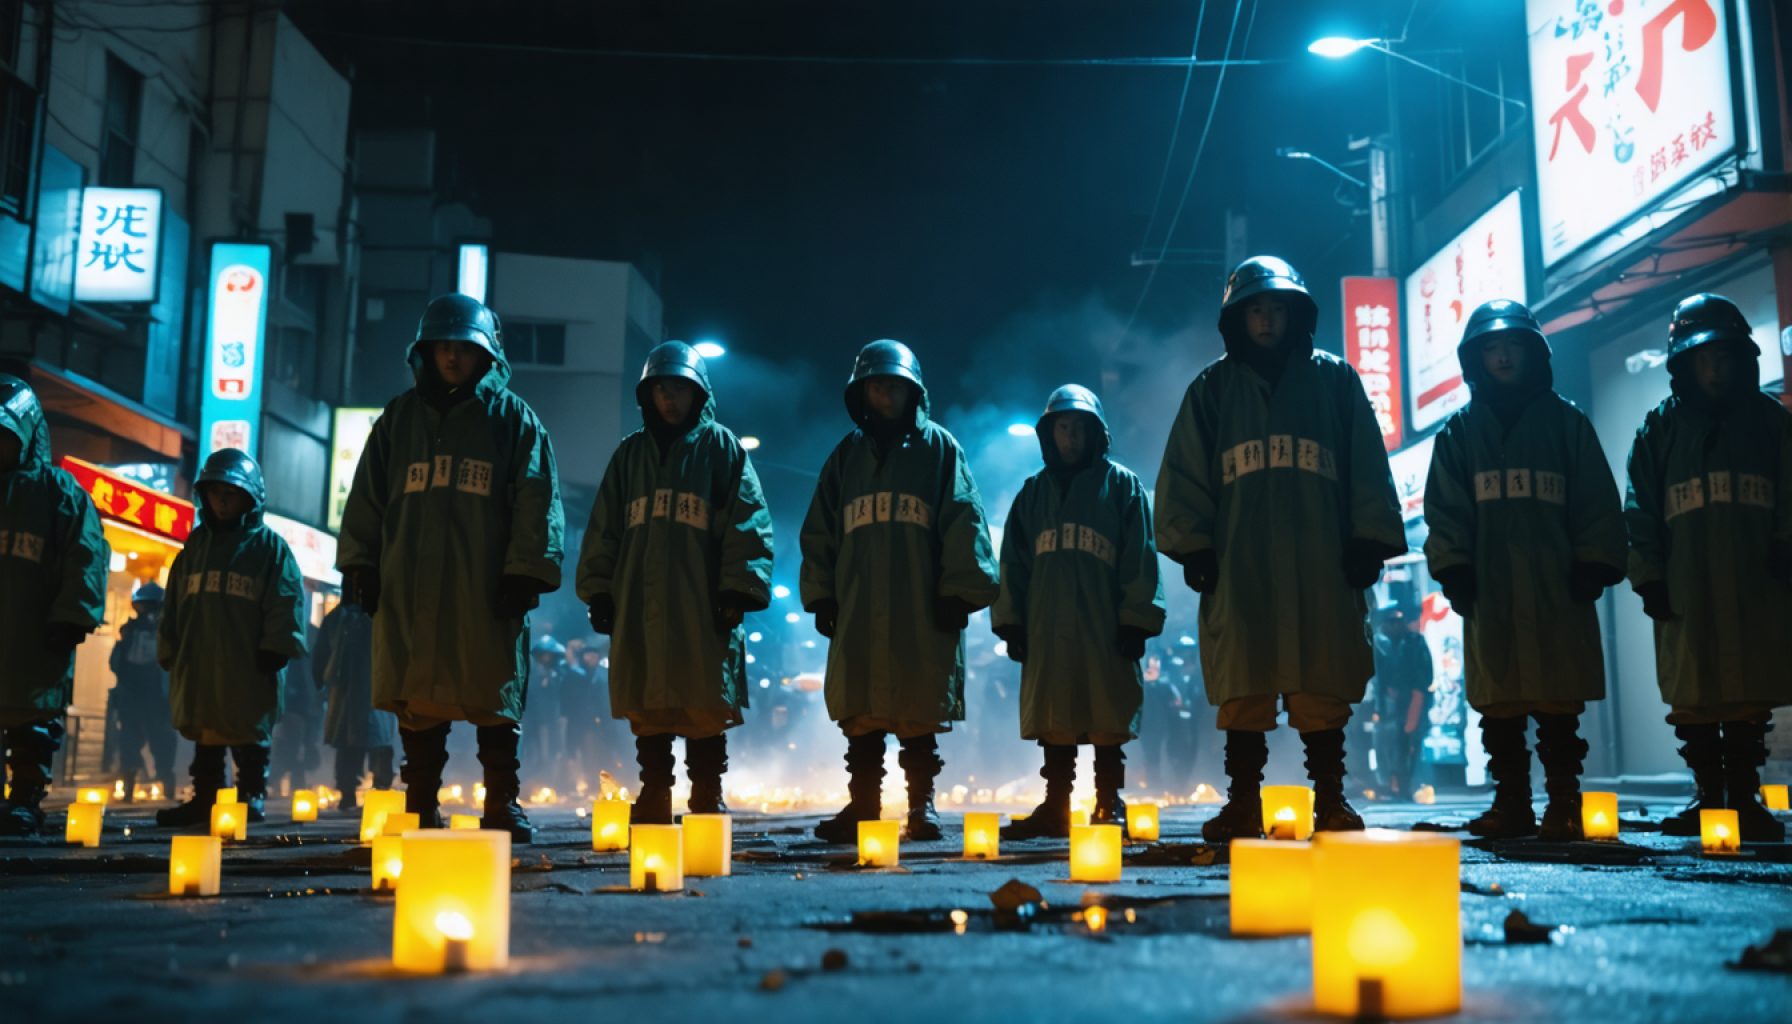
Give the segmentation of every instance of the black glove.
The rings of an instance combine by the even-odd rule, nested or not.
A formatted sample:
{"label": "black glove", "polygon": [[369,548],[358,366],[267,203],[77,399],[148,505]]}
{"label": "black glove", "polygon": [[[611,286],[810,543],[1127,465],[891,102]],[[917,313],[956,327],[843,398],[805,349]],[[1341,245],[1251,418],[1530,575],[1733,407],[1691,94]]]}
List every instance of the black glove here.
{"label": "black glove", "polygon": [[725,636],[741,625],[744,620],[745,609],[750,602],[745,596],[731,592],[722,592],[717,598],[713,608],[715,624],[718,633]]}
{"label": "black glove", "polygon": [[377,568],[362,566],[348,568],[344,570],[345,600],[359,605],[369,617],[376,613],[380,595],[380,578]]}
{"label": "black glove", "polygon": [[1606,588],[1616,581],[1612,577],[1620,575],[1613,569],[1596,563],[1576,562],[1572,565],[1569,580],[1569,590],[1571,599],[1577,603],[1590,604],[1599,600]]}
{"label": "black glove", "polygon": [[1006,644],[1006,656],[1017,663],[1024,663],[1028,655],[1027,646],[1027,632],[1023,626],[1011,625],[994,631]]}
{"label": "black glove", "polygon": [[48,623],[42,628],[41,641],[45,650],[60,657],[65,657],[73,653],[74,649],[85,640],[88,634],[87,630],[75,625],[64,623]]}
{"label": "black glove", "polygon": [[255,666],[258,673],[263,674],[275,674],[285,667],[289,660],[287,655],[276,652],[264,650],[258,650],[255,655]]}
{"label": "black glove", "polygon": [[1130,662],[1136,662],[1144,657],[1147,642],[1151,634],[1139,627],[1122,624],[1117,629],[1117,649],[1122,658]]}
{"label": "black glove", "polygon": [[969,616],[977,609],[957,597],[941,596],[935,599],[934,608],[935,627],[945,632],[960,632],[968,626]]}
{"label": "black glove", "polygon": [[1473,566],[1462,565],[1454,568],[1434,573],[1434,577],[1440,586],[1446,599],[1459,616],[1466,618],[1471,615],[1477,594],[1476,578]]}
{"label": "black glove", "polygon": [[1351,538],[1345,545],[1341,566],[1347,583],[1354,590],[1365,590],[1371,587],[1379,580],[1385,560],[1382,547],[1374,542],[1359,538]]}
{"label": "black glove", "polygon": [[1792,587],[1792,541],[1775,540],[1771,543],[1770,552],[1769,571],[1771,576],[1784,586]]}
{"label": "black glove", "polygon": [[498,619],[510,619],[521,618],[540,604],[540,583],[532,578],[516,575],[506,574],[499,577],[493,611]]}
{"label": "black glove", "polygon": [[839,608],[836,601],[832,599],[824,599],[817,602],[807,610],[814,614],[817,631],[825,638],[832,639],[836,628]]}
{"label": "black glove", "polygon": [[612,597],[607,594],[599,594],[592,599],[589,608],[589,619],[595,632],[602,635],[610,635],[614,629],[615,605]]}
{"label": "black glove", "polygon": [[1191,554],[1184,563],[1183,570],[1185,582],[1190,588],[1203,595],[1211,594],[1217,584],[1219,565],[1217,551],[1211,548],[1205,548]]}
{"label": "black glove", "polygon": [[1645,614],[1657,622],[1667,622],[1677,618],[1670,601],[1666,582],[1658,580],[1635,587],[1635,591],[1643,603]]}

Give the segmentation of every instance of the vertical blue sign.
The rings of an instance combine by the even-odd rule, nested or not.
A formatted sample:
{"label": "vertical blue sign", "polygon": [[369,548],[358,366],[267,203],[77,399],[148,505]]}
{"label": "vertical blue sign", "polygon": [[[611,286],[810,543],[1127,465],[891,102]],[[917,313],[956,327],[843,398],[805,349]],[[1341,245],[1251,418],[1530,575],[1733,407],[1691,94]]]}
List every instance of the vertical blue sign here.
{"label": "vertical blue sign", "polygon": [[218,242],[212,244],[207,302],[205,382],[201,398],[199,460],[222,448],[236,448],[257,456],[271,249],[268,245]]}

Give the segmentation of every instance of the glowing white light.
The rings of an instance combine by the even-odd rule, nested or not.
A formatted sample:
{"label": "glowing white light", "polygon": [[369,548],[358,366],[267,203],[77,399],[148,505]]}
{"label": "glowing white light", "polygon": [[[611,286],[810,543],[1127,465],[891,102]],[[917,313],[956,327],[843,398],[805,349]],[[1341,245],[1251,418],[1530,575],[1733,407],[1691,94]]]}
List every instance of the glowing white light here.
{"label": "glowing white light", "polygon": [[749,634],[747,638],[749,642],[757,643],[763,641],[763,634],[758,631],[754,631]]}
{"label": "glowing white light", "polygon": [[1309,45],[1308,50],[1315,55],[1335,59],[1347,57],[1366,47],[1374,45],[1379,40],[1332,36],[1319,39]]}
{"label": "glowing white light", "polygon": [[777,599],[784,599],[789,597],[791,593],[790,588],[784,585],[775,585],[772,591],[773,597]]}
{"label": "glowing white light", "polygon": [[1033,425],[1025,422],[1017,422],[1009,425],[1007,431],[1010,436],[1017,437],[1028,437],[1035,435],[1035,429]]}
{"label": "glowing white light", "polygon": [[793,624],[800,622],[801,618],[800,614],[793,612],[789,612],[785,617],[785,622]]}
{"label": "glowing white light", "polygon": [[713,340],[704,340],[696,343],[693,347],[698,354],[706,359],[712,359],[724,356],[726,352],[725,347]]}
{"label": "glowing white light", "polygon": [[741,447],[749,451],[756,450],[760,447],[761,443],[760,439],[755,436],[744,436],[740,438]]}

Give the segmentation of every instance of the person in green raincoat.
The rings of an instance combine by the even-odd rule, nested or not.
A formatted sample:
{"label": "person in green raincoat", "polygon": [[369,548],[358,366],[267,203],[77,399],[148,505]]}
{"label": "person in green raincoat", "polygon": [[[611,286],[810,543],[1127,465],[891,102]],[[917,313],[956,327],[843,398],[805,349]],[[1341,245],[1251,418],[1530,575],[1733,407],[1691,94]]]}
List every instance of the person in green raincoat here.
{"label": "person in green raincoat", "polygon": [[1202,829],[1209,842],[1261,834],[1260,784],[1279,699],[1305,743],[1307,771],[1315,787],[1315,828],[1322,830],[1360,830],[1363,823],[1344,797],[1345,727],[1373,672],[1364,591],[1377,582],[1383,562],[1405,551],[1403,524],[1381,434],[1357,373],[1346,361],[1312,347],[1318,309],[1292,265],[1274,257],[1257,257],[1240,264],[1228,278],[1218,322],[1226,354],[1205,369],[1189,387],[1167,443],[1155,491],[1158,549],[1182,566],[1186,583],[1200,594],[1199,646],[1207,693],[1226,736],[1225,767],[1231,783],[1228,804]]}
{"label": "person in green raincoat", "polygon": [[972,613],[993,604],[999,593],[998,572],[982,504],[968,461],[953,435],[932,420],[919,362],[905,344],[881,339],[862,348],[845,391],[845,406],[857,427],[834,448],[823,468],[802,531],[801,601],[830,645],[824,682],[828,711],[848,739],[849,804],[815,829],[817,837],[832,843],[856,843],[858,822],[879,818],[885,737],[896,734],[908,791],[907,836],[918,841],[942,837],[933,801],[935,779],[943,767],[935,735],[964,717],[964,630]]}
{"label": "person in green raincoat", "polygon": [[[1623,580],[1626,554],[1621,502],[1611,471],[1588,417],[1554,391],[1550,346],[1533,314],[1518,301],[1494,300],[1477,307],[1467,323],[1457,354],[1473,400],[1447,421],[1435,443],[1423,504],[1429,533],[1424,549],[1431,573],[1465,624],[1467,698],[1478,713],[1495,789],[1492,806],[1466,825],[1473,834],[1497,839],[1537,835],[1555,842],[1582,838],[1579,779],[1588,745],[1577,733],[1585,703],[1605,697],[1603,654],[1596,604],[1607,588]],[[1537,755],[1544,769],[1548,801],[1540,828],[1533,810],[1526,731],[1530,719],[1537,721]]]}
{"label": "person in green raincoat", "polygon": [[650,824],[670,824],[674,737],[685,737],[690,813],[726,813],[721,780],[727,766],[726,731],[741,724],[748,699],[743,615],[769,607],[773,552],[771,519],[750,457],[734,433],[716,421],[714,393],[703,357],[683,342],[667,341],[649,352],[636,391],[644,426],[623,440],[607,467],[580,554],[576,583],[578,596],[589,605],[593,629],[611,637],[610,698],[613,717],[627,720],[634,734],[642,787],[631,820]]}
{"label": "person in green raincoat", "polygon": [[1005,839],[1068,837],[1077,744],[1094,745],[1095,801],[1091,823],[1125,825],[1123,744],[1137,737],[1143,694],[1142,660],[1148,639],[1162,633],[1165,610],[1147,492],[1136,475],[1109,457],[1111,439],[1099,399],[1086,388],[1069,384],[1051,393],[1036,427],[1046,468],[1026,481],[1010,508],[1001,543],[999,597],[991,612],[993,630],[1005,643],[1008,656],[1023,666],[1020,699],[1021,735],[1043,747],[1046,796],[1034,813],[1002,830]]}
{"label": "person in green raincoat", "polygon": [[261,469],[247,453],[228,447],[208,456],[194,485],[199,497],[197,524],[171,566],[157,638],[157,662],[170,673],[169,705],[175,728],[195,745],[191,771],[194,793],[188,802],[157,812],[157,824],[170,827],[207,825],[218,789],[224,784],[226,749],[234,759],[239,800],[247,805],[250,821],[263,821],[272,733],[282,710],[286,663],[305,654],[306,603],[300,566],[286,542],[262,521],[267,494]]}
{"label": "person in green raincoat", "polygon": [[531,408],[507,387],[510,376],[497,315],[469,296],[449,293],[427,305],[407,357],[417,385],[389,402],[371,430],[346,505],[337,554],[348,596],[373,616],[373,703],[398,717],[407,808],[427,827],[441,827],[438,799],[452,722],[473,723],[484,777],[483,828],[509,831],[516,843],[531,842],[534,830],[520,807],[519,750],[529,669],[528,612],[560,585],[564,527],[554,455],[547,431]]}
{"label": "person in green raincoat", "polygon": [[1782,637],[1792,617],[1792,413],[1759,389],[1759,353],[1746,320],[1731,300],[1709,293],[1690,296],[1677,306],[1669,330],[1668,368],[1673,394],[1648,414],[1630,451],[1625,519],[1629,534],[1629,580],[1654,623],[1658,683],[1697,790],[1693,803],[1661,824],[1668,835],[1699,835],[1701,809],[1736,809],[1744,841],[1783,841],[1784,828],[1756,797],[1774,708],[1792,704],[1792,675],[1787,672]]}
{"label": "person in green raincoat", "polygon": [[71,475],[53,464],[47,421],[35,392],[20,378],[0,373],[0,649],[5,665],[0,671],[0,730],[6,750],[11,795],[0,807],[0,836],[36,836],[45,825],[41,804],[51,780],[52,761],[64,734],[64,719],[72,694],[76,647],[102,623],[110,553],[94,504]]}

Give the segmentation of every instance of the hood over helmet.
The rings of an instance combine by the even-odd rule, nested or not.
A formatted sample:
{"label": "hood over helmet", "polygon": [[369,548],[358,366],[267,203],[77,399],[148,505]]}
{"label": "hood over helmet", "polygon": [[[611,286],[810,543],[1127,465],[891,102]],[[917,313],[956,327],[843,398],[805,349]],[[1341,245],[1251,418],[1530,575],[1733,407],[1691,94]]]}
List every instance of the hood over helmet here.
{"label": "hood over helmet", "polygon": [[1244,321],[1244,306],[1251,298],[1272,293],[1286,295],[1291,302],[1287,336],[1284,341],[1284,351],[1311,353],[1317,323],[1318,308],[1299,273],[1286,261],[1274,256],[1256,256],[1241,262],[1229,275],[1223,294],[1218,326],[1228,354],[1250,352],[1255,344],[1249,337]]}
{"label": "hood over helmet", "polygon": [[1111,434],[1100,399],[1087,388],[1074,384],[1068,384],[1055,389],[1049,397],[1042,413],[1036,423],[1036,433],[1041,446],[1042,456],[1047,466],[1056,466],[1059,462],[1059,455],[1052,434],[1053,420],[1059,415],[1079,413],[1090,415],[1099,426],[1099,431],[1091,438],[1092,444],[1089,461],[1093,462],[1107,455],[1111,447]]}
{"label": "hood over helmet", "polygon": [[195,490],[200,493],[201,500],[197,502],[196,517],[202,521],[210,515],[203,498],[204,487],[211,484],[227,484],[243,490],[251,498],[251,508],[244,516],[244,525],[256,525],[260,523],[266,501],[266,487],[261,469],[253,458],[239,449],[225,448],[212,453],[205,461],[195,482]]}
{"label": "hood over helmet", "polygon": [[1464,378],[1473,393],[1494,382],[1487,376],[1481,349],[1491,336],[1505,335],[1521,342],[1526,350],[1525,379],[1515,390],[1526,393],[1553,387],[1552,350],[1534,314],[1522,303],[1506,299],[1495,299],[1481,304],[1470,315],[1456,353]]}
{"label": "hood over helmet", "polygon": [[451,293],[432,299],[420,319],[415,339],[407,352],[407,361],[419,386],[435,378],[434,366],[429,361],[428,343],[439,341],[467,342],[480,348],[490,359],[491,365],[481,379],[475,382],[475,390],[485,387],[488,381],[499,387],[508,385],[511,371],[503,350],[501,324],[496,313],[479,301],[463,294]]}
{"label": "hood over helmet", "polygon": [[29,470],[47,468],[53,465],[48,428],[41,404],[32,388],[22,378],[0,373],[0,429],[5,429],[17,437],[20,445],[19,470]]}
{"label": "hood over helmet", "polygon": [[864,428],[870,415],[865,403],[864,388],[866,379],[879,376],[896,376],[913,383],[916,393],[912,411],[913,426],[919,426],[929,413],[929,401],[918,359],[906,345],[895,340],[881,339],[863,346],[857,357],[844,394],[847,409],[854,422]]}
{"label": "hood over helmet", "polygon": [[1719,345],[1731,347],[1750,362],[1758,364],[1760,350],[1753,340],[1751,327],[1738,307],[1726,297],[1712,293],[1699,293],[1682,300],[1676,307],[1669,327],[1667,368],[1671,376],[1678,378],[1690,373],[1691,354],[1702,347]]}
{"label": "hood over helmet", "polygon": [[651,425],[658,422],[652,408],[650,381],[661,378],[675,378],[689,381],[701,391],[701,398],[693,404],[691,423],[699,422],[705,415],[713,415],[714,397],[705,360],[696,350],[682,341],[670,340],[660,344],[649,352],[636,387],[636,396],[645,424]]}

